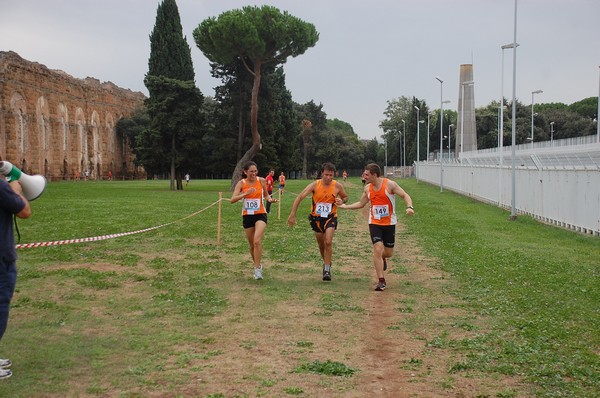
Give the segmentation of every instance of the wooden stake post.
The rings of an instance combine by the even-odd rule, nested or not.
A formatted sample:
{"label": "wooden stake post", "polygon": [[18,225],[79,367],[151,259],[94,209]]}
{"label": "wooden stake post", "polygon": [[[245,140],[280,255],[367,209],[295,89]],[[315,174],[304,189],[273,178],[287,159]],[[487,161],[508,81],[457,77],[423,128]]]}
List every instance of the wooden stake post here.
{"label": "wooden stake post", "polygon": [[221,221],[222,203],[222,199],[223,195],[222,192],[219,192],[219,197],[218,214],[217,233],[217,244],[220,245],[221,243]]}

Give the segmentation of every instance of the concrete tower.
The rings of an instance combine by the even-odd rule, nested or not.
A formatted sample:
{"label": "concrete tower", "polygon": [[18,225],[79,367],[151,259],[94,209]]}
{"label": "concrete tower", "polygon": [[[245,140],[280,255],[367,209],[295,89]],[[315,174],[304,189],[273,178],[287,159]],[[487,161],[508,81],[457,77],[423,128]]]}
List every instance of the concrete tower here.
{"label": "concrete tower", "polygon": [[[461,142],[463,146],[462,152],[477,150],[476,122],[475,113],[473,70],[473,64],[462,64],[460,68],[459,95],[457,109],[458,109],[457,122],[457,127],[455,131],[455,153],[457,159],[461,150]],[[464,134],[461,138],[461,133]],[[464,102],[463,100],[464,93]],[[464,104],[464,113],[463,111]],[[464,131],[463,129],[464,122]]]}

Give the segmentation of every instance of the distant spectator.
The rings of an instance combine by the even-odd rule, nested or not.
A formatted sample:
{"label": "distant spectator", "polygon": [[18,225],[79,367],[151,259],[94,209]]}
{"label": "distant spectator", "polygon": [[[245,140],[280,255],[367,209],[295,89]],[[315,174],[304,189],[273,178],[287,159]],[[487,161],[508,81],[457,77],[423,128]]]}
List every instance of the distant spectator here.
{"label": "distant spectator", "polygon": [[279,179],[279,184],[278,186],[280,194],[282,194],[284,193],[285,183],[286,179],[283,170],[280,174]]}

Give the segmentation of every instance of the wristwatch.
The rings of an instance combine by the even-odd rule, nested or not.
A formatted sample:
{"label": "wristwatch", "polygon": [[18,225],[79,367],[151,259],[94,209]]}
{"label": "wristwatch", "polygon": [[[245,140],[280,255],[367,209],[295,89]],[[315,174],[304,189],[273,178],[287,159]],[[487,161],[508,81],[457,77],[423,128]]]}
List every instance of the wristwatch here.
{"label": "wristwatch", "polygon": [[408,206],[407,209],[413,209],[414,211],[414,207],[411,205],[412,206]]}

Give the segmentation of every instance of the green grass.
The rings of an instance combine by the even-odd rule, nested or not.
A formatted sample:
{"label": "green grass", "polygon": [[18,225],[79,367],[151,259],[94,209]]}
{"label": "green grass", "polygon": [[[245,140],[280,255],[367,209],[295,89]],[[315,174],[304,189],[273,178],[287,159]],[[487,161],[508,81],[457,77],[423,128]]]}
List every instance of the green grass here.
{"label": "green grass", "polygon": [[[223,355],[213,338],[204,334],[211,319],[228,308],[231,291],[255,289],[248,273],[248,248],[242,232],[239,206],[223,202],[221,244],[217,246],[217,209],[218,191],[228,196],[229,181],[193,181],[184,192],[170,192],[166,181],[50,183],[42,198],[32,202],[33,218],[18,221],[22,243],[91,237],[133,231],[169,224],[148,232],[95,242],[19,250],[19,277],[8,330],[0,346],[0,355],[13,358],[15,377],[0,383],[0,397],[98,395],[121,390],[124,396],[142,396],[149,391],[177,391],[177,386],[189,383],[190,372],[205,365],[209,359]],[[508,212],[411,180],[400,182],[413,198],[417,215],[408,219],[397,240],[416,240],[424,255],[435,259],[435,267],[450,273],[452,292],[464,308],[486,322],[484,327],[467,319],[456,320],[455,328],[469,332],[469,338],[456,339],[443,331],[426,341],[427,347],[455,350],[459,359],[448,366],[448,385],[455,374],[483,373],[515,376],[535,385],[539,397],[587,397],[600,395],[600,239],[544,225],[524,216],[508,222]],[[362,317],[368,311],[351,299],[353,292],[363,291],[368,275],[317,289],[312,282],[293,277],[304,271],[291,264],[320,263],[312,233],[304,224],[291,231],[284,225],[291,205],[290,193],[282,207],[282,220],[276,221],[277,206],[270,217],[264,248],[267,271],[286,276],[275,279],[266,278],[256,290],[260,294],[264,319],[279,302],[314,302],[315,317]],[[347,372],[352,369],[334,360],[316,361],[306,356],[305,372]],[[416,284],[403,286],[406,297],[394,305],[398,312],[412,315],[417,303],[410,293],[423,294],[422,288]],[[313,345],[309,336],[293,340],[291,349],[309,353]],[[344,231],[345,240],[336,236],[336,252],[345,251],[356,231]],[[371,248],[367,244],[342,255],[369,258]],[[307,181],[289,181],[285,187],[291,192],[299,192]],[[295,384],[282,390],[287,395],[302,394],[303,388]],[[245,350],[255,350],[256,340],[239,341]],[[413,358],[403,366],[420,368],[421,358]],[[408,272],[400,257],[395,272],[402,275]],[[236,283],[219,283],[225,271]],[[360,188],[349,189],[352,201],[358,198]],[[193,217],[185,218],[202,209],[207,209]],[[270,379],[265,373],[256,378]]]}
{"label": "green grass", "polygon": [[351,376],[359,370],[354,369],[342,363],[336,361],[332,361],[328,360],[323,362],[318,360],[310,363],[306,363],[299,365],[294,371],[298,373],[312,373],[321,374],[329,376]]}
{"label": "green grass", "polygon": [[450,371],[476,370],[521,376],[540,387],[539,395],[546,397],[594,396],[600,393],[600,239],[544,225],[526,216],[518,216],[516,221],[508,221],[509,213],[449,192],[440,193],[438,188],[410,180],[402,184],[415,200],[417,215],[408,221],[407,237],[416,239],[428,254],[439,259],[437,266],[453,275],[460,283],[454,294],[468,302],[480,314],[492,320],[492,327],[490,331],[462,341],[444,342],[467,353],[467,361],[456,364]]}

